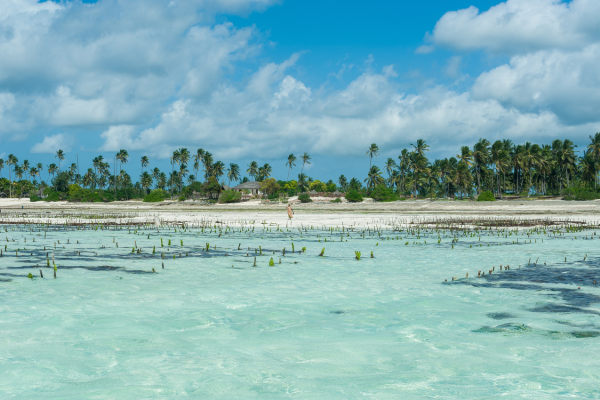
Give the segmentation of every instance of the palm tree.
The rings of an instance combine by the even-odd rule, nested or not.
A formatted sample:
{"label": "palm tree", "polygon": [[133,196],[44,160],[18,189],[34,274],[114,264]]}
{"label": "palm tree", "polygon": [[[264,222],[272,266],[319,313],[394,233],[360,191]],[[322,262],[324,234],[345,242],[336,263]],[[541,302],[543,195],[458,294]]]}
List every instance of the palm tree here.
{"label": "palm tree", "polygon": [[381,183],[383,183],[383,179],[381,175],[381,172],[377,166],[371,166],[371,167],[368,174],[366,180],[365,178],[364,182],[367,182],[367,187],[370,188],[377,185]]}
{"label": "palm tree", "polygon": [[240,175],[240,170],[238,165],[234,163],[230,163],[230,167],[229,167],[227,176],[229,179],[230,186],[232,180],[237,181],[239,181]]}
{"label": "palm tree", "polygon": [[64,154],[63,150],[59,149],[56,153],[55,158],[58,158],[59,162],[58,171],[60,171],[60,164],[63,159],[64,161]]}
{"label": "palm tree", "polygon": [[472,153],[468,146],[461,146],[461,154],[457,154],[456,157],[459,161],[460,162],[462,161],[467,167],[471,167],[472,165],[471,159],[472,157]]}
{"label": "palm tree", "polygon": [[201,149],[197,149],[197,151],[195,155],[193,157],[194,162],[193,167],[196,173],[196,181],[197,179],[197,174],[199,169],[199,165],[203,158],[205,152],[204,149],[200,148]]}
{"label": "palm tree", "polygon": [[179,192],[181,193],[182,191],[183,179],[187,176],[189,172],[187,168],[186,164],[180,164],[180,169],[178,174]]}
{"label": "palm tree", "polygon": [[139,176],[142,176],[143,174],[143,169],[149,165],[149,160],[147,156],[143,156],[141,157],[142,175]]}
{"label": "palm tree", "polygon": [[401,184],[400,191],[404,192],[406,190],[405,185],[405,179],[409,164],[410,158],[410,154],[408,150],[407,149],[403,149],[398,157],[399,161],[399,165]]}
{"label": "palm tree", "polygon": [[[14,169],[15,178],[22,179],[23,174],[24,172],[21,166],[15,164]],[[22,195],[22,184],[21,187],[21,191],[20,198]]]}
{"label": "palm tree", "polygon": [[52,175],[52,180],[53,178],[55,173],[58,172],[58,168],[56,164],[52,163],[51,164],[47,166],[47,171],[49,175],[48,178],[49,180],[51,175]]}
{"label": "palm tree", "polygon": [[88,168],[87,172],[84,174],[83,179],[83,185],[86,186],[91,189],[95,179],[95,175],[96,175],[93,169],[92,168]]}
{"label": "palm tree", "polygon": [[303,165],[301,169],[301,174],[303,173],[303,169],[306,164],[310,164],[312,163],[308,160],[311,160],[311,156],[306,152],[301,156],[301,160],[303,161]]}
{"label": "palm tree", "polygon": [[489,151],[490,142],[486,139],[480,138],[478,143],[474,144],[474,150],[472,154],[472,157],[475,163],[475,168],[477,176],[478,194],[482,193],[481,192],[481,182],[480,178],[481,172],[481,167],[487,164],[489,160],[489,156],[490,150]]}
{"label": "palm tree", "polygon": [[[456,172],[456,179],[455,184],[463,189],[462,193],[464,194],[468,193],[468,188],[471,183],[472,175],[469,170],[469,166],[462,160],[458,162]],[[463,197],[461,194],[461,198]]]}
{"label": "palm tree", "polygon": [[[589,137],[591,141],[591,143],[587,146],[590,152],[592,158],[597,165],[600,163],[600,131],[593,136],[592,138],[591,134]],[[598,177],[596,173],[596,175],[594,178],[594,183],[596,189],[597,187]]]}
{"label": "palm tree", "polygon": [[397,168],[397,166],[395,162],[392,158],[388,158],[385,165],[385,171],[387,172],[390,182],[391,180],[392,174]]}
{"label": "palm tree", "polygon": [[252,161],[248,166],[248,168],[246,172],[248,175],[252,177],[256,180],[256,179],[258,172],[258,165],[256,161]]}
{"label": "palm tree", "polygon": [[213,171],[211,170],[213,166],[213,162],[214,160],[212,155],[210,152],[206,151],[203,156],[202,158],[202,162],[204,167],[205,175],[205,179],[207,179],[211,176],[213,175]]}
{"label": "palm tree", "polygon": [[378,146],[374,143],[373,142],[366,153],[366,155],[368,155],[370,159],[370,165],[369,176],[371,173],[372,158],[375,156],[378,156],[379,152],[379,150]]}
{"label": "palm tree", "polygon": [[591,182],[595,182],[598,171],[597,165],[592,149],[589,149],[584,155],[584,156],[580,158],[581,177],[583,181],[591,186]]}
{"label": "palm tree", "polygon": [[174,167],[176,163],[179,163],[180,153],[178,150],[174,150],[172,155],[170,159],[170,162],[172,166],[172,170],[170,178],[170,191],[171,197],[173,194],[173,180],[175,175],[174,171]]}
{"label": "palm tree", "polygon": [[308,187],[307,177],[305,174],[301,173],[298,176],[297,187],[298,191],[305,191]]}
{"label": "palm tree", "polygon": [[157,180],[157,187],[161,189],[162,191],[166,187],[167,181],[167,177],[165,173],[163,172],[161,172],[158,179]]}
{"label": "palm tree", "polygon": [[[18,162],[18,158],[12,154],[9,154],[7,163],[9,166],[9,181],[12,183],[11,172],[10,166],[14,167],[13,168],[13,171],[17,166]],[[10,196],[12,199],[12,184],[10,186]]]}
{"label": "palm tree", "polygon": [[5,162],[3,158],[0,158],[0,179],[1,177],[1,172],[2,170],[5,166]]}
{"label": "palm tree", "polygon": [[288,166],[288,176],[287,180],[289,181],[289,174],[293,166],[297,165],[294,162],[298,159],[293,155],[295,154],[290,154],[288,157],[287,161],[286,166]]}
{"label": "palm tree", "polygon": [[23,163],[22,167],[25,172],[28,172],[29,170],[30,164],[28,160],[26,158],[23,162]]}
{"label": "palm tree", "polygon": [[[36,166],[36,168],[38,172],[38,177],[40,174],[43,170],[43,164],[41,163],[37,163]],[[40,183],[41,181],[41,176],[40,178]],[[0,169],[1,171],[1,166]]]}
{"label": "palm tree", "polygon": [[37,183],[35,179],[39,172],[36,167],[31,167],[29,171],[28,171],[30,176],[33,180],[34,183]]}
{"label": "palm tree", "polygon": [[[122,169],[122,165],[128,162],[128,153],[125,149],[121,149],[117,154],[116,156],[116,160],[120,163],[119,170],[119,176],[123,178],[123,174],[121,174]],[[118,177],[116,181],[119,181]],[[122,178],[120,182],[123,182]]]}
{"label": "palm tree", "polygon": [[528,182],[528,192],[527,197],[530,197],[531,190],[532,184],[532,171],[534,167],[538,164],[539,153],[540,149],[537,144],[532,145],[530,142],[526,142],[523,148],[522,154],[523,164],[527,169],[529,177]]}
{"label": "palm tree", "polygon": [[342,190],[345,191],[348,183],[346,177],[343,175],[341,175],[338,180],[338,182]]}
{"label": "palm tree", "polygon": [[412,144],[409,144],[414,147],[414,151],[418,154],[422,156],[424,156],[424,152],[429,150],[429,145],[427,145],[425,140],[421,139],[418,139],[416,145]]}
{"label": "palm tree", "polygon": [[413,172],[413,184],[415,197],[418,197],[418,193],[417,184],[422,181],[423,176],[428,174],[429,170],[427,167],[428,162],[426,157],[422,155],[415,151],[412,151],[409,159],[410,161],[410,167]]}
{"label": "palm tree", "polygon": [[153,176],[146,171],[140,175],[140,182],[143,189],[147,190],[152,184],[153,178]]}
{"label": "palm tree", "polygon": [[272,173],[272,168],[267,162],[262,168],[262,180],[266,179],[270,177]]}
{"label": "palm tree", "polygon": [[217,180],[218,181],[225,173],[225,164],[221,161],[216,161],[211,168],[212,170],[212,176],[214,176]]}
{"label": "palm tree", "polygon": [[160,168],[155,167],[152,173],[154,179],[158,186],[158,182],[160,178],[161,172],[159,169]]}

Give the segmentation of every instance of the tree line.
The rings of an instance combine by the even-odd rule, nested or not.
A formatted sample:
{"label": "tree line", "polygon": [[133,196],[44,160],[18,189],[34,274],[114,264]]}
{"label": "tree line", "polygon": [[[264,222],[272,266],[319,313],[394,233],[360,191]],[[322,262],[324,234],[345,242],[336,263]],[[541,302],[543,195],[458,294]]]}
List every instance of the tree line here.
{"label": "tree line", "polygon": [[[562,194],[566,187],[584,187],[597,190],[600,165],[600,133],[595,133],[579,157],[576,145],[569,139],[557,139],[549,144],[515,144],[509,139],[492,142],[482,138],[471,147],[463,145],[455,156],[442,159],[429,160],[427,156],[430,147],[424,139],[417,140],[411,149],[403,149],[396,159],[389,157],[381,168],[372,162],[381,152],[374,142],[368,149],[369,168],[365,179],[339,177],[337,181],[319,182],[303,172],[305,166],[311,164],[311,156],[306,152],[298,158],[293,154],[288,155],[286,164],[287,181],[278,181],[278,190],[291,195],[309,190],[326,191],[339,191],[355,190],[367,195],[376,188],[384,188],[399,195],[411,195],[415,197],[472,197],[484,191],[490,191],[500,197],[508,194],[535,195]],[[113,155],[112,166],[101,154],[92,160],[92,166],[81,175],[77,162],[65,168],[61,164],[65,157],[64,150],[55,151],[56,162],[45,166],[41,163],[33,164],[26,159],[21,163],[13,153],[5,160],[0,158],[0,189],[4,195],[12,197],[20,196],[33,190],[56,185],[57,177],[63,183],[78,185],[88,189],[118,192],[124,190],[127,198],[148,193],[152,188],[163,190],[171,195],[183,193],[186,187],[201,190],[200,181],[214,180],[221,183],[245,182],[251,179],[261,182],[272,177],[273,167],[267,163],[261,166],[255,161],[249,163],[245,172],[248,177],[242,177],[242,169],[235,163],[226,164],[202,148],[192,154],[186,147],[174,151],[169,159],[172,170],[165,172],[157,168],[149,169],[150,161],[146,155],[140,158],[141,173],[135,181],[124,168],[129,161],[129,154],[124,148]],[[291,171],[300,164],[300,172],[296,179],[290,180]],[[8,169],[8,179],[1,176],[4,168]]]}

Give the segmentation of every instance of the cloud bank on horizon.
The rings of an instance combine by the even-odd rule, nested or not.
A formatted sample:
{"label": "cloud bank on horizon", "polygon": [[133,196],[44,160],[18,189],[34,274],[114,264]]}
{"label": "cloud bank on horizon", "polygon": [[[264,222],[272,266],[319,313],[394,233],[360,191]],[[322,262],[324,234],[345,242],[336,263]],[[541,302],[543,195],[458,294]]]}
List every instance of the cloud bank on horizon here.
{"label": "cloud bank on horizon", "polygon": [[[415,47],[415,57],[426,57],[438,51],[451,53],[444,74],[462,85],[432,82],[413,92],[403,91],[405,76],[399,75],[397,65],[375,67],[370,59],[340,88],[324,84],[311,87],[305,78],[311,66],[302,65],[303,74],[297,72],[307,48],[288,55],[284,61],[276,62],[266,56],[271,43],[257,27],[236,27],[232,22],[217,22],[219,15],[247,15],[282,3],[274,0],[195,0],[166,2],[157,0],[100,0],[95,3],[6,0],[0,12],[0,140],[5,150],[25,146],[33,153],[53,153],[59,147],[111,152],[123,148],[166,159],[176,147],[208,148],[218,157],[282,157],[291,152],[344,156],[361,154],[374,141],[383,149],[396,152],[421,137],[438,147],[456,151],[460,145],[471,145],[480,138],[546,142],[556,137],[586,140],[588,135],[600,130],[600,68],[600,2],[592,0],[507,0],[483,12],[474,7],[447,11]],[[461,71],[462,55],[475,52],[498,62],[471,78]]]}

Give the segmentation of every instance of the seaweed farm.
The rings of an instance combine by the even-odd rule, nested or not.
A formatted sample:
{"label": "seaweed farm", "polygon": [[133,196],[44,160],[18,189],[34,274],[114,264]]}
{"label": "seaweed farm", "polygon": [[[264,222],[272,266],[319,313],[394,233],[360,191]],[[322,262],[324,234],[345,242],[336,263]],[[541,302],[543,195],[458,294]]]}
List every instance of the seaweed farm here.
{"label": "seaweed farm", "polygon": [[391,398],[473,398],[497,396],[545,398],[562,396],[597,398],[600,374],[595,353],[600,341],[600,267],[598,226],[586,221],[569,220],[449,219],[379,220],[368,226],[283,226],[258,220],[226,222],[208,218],[184,223],[134,215],[66,216],[3,216],[0,239],[0,398],[307,398],[342,399],[358,397]]}

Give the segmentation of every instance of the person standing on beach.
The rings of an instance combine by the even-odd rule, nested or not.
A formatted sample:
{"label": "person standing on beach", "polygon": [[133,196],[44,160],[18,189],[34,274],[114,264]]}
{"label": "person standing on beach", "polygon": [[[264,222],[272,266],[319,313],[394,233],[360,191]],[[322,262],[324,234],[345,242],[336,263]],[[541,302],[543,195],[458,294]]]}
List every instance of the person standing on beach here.
{"label": "person standing on beach", "polygon": [[291,206],[291,203],[288,203],[287,207],[287,211],[290,223],[292,222],[293,215],[294,213]]}

